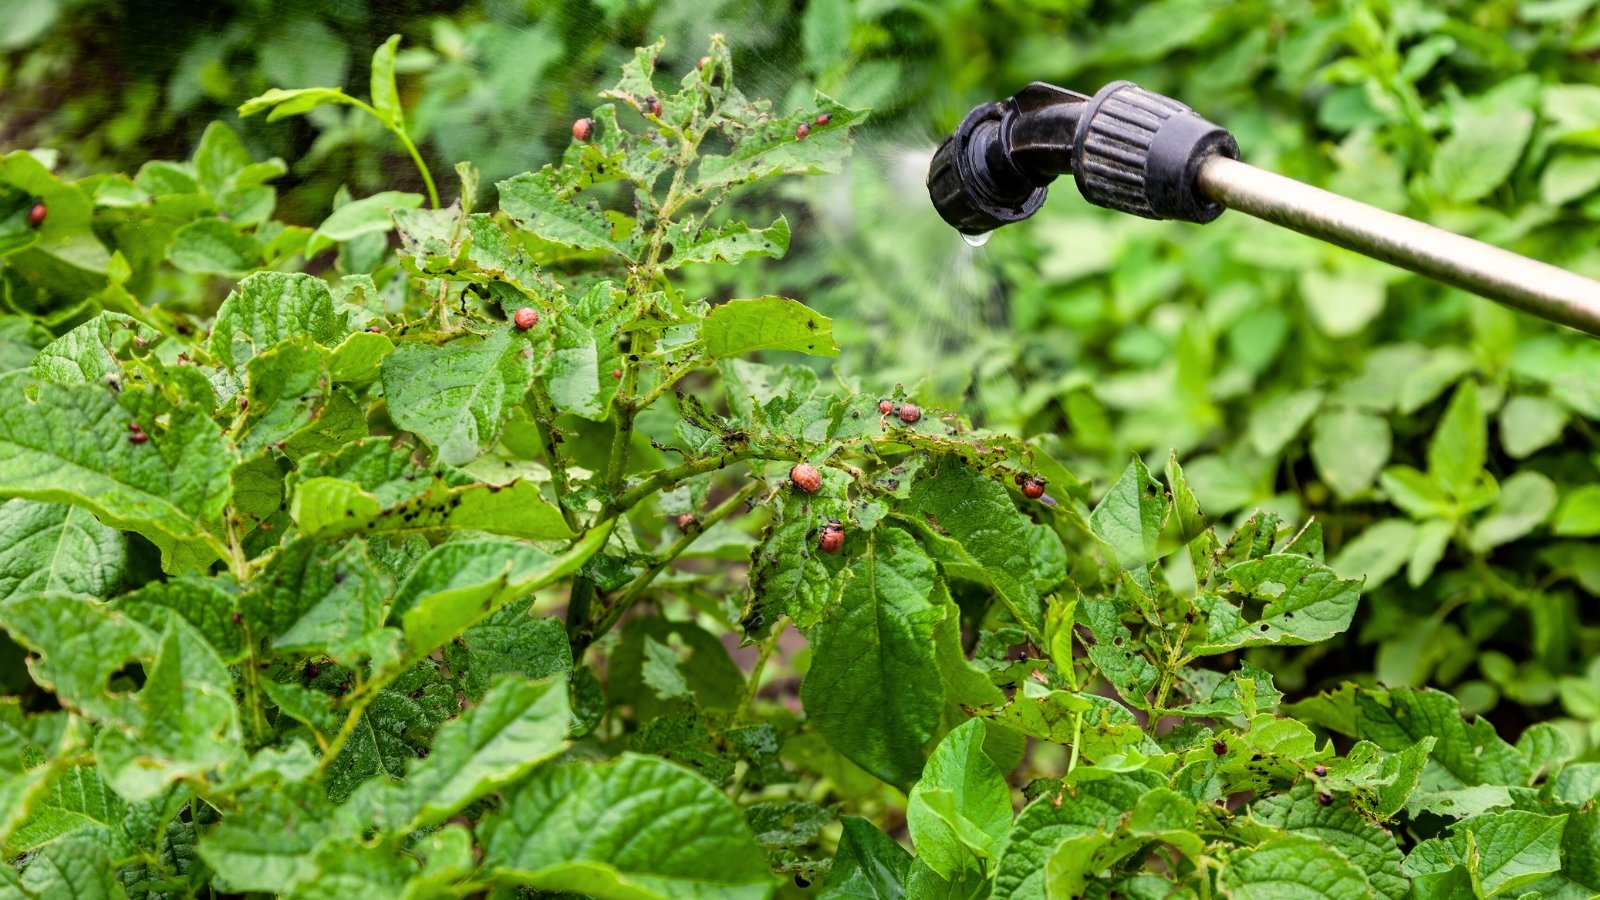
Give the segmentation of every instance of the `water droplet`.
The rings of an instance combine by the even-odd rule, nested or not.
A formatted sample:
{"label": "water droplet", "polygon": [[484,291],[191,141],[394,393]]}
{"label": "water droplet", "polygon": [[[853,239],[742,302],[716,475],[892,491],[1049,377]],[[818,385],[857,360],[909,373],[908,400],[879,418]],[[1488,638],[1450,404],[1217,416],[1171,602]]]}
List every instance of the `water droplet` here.
{"label": "water droplet", "polygon": [[965,243],[974,248],[983,246],[990,238],[992,232],[982,232],[984,233],[973,234],[961,233],[961,238]]}

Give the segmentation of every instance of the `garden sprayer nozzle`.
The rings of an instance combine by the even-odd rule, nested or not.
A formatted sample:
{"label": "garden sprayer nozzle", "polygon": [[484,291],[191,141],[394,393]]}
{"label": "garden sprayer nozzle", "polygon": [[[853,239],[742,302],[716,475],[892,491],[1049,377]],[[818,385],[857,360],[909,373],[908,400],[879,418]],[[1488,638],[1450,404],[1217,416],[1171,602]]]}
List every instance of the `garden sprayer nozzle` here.
{"label": "garden sprayer nozzle", "polygon": [[1054,178],[1070,172],[1084,198],[1095,204],[1148,218],[1207,223],[1231,208],[1557,322],[1600,336],[1600,282],[1241,163],[1238,145],[1230,133],[1176,101],[1124,81],[1109,84],[1091,97],[1037,81],[1007,100],[976,106],[936,151],[926,179],[931,199],[941,217],[963,234],[973,238],[1037,213]]}
{"label": "garden sprayer nozzle", "polygon": [[937,151],[928,174],[928,188],[941,217],[964,234],[979,234],[1031,216],[1042,205],[1048,186],[1057,176],[1071,172],[1082,195],[1092,203],[1149,218],[1207,223],[1220,215],[1224,207],[1201,192],[1196,181],[1202,162],[1215,155],[1237,159],[1239,146],[1228,132],[1175,101],[1127,82],[1113,82],[1091,97],[1036,81],[1012,98],[974,108]]}

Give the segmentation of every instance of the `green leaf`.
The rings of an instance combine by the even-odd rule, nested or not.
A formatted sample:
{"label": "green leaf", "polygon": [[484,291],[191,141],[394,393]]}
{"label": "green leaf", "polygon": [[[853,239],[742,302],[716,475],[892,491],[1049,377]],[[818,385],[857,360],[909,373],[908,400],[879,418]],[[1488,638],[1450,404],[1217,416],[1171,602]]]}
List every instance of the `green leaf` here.
{"label": "green leaf", "polygon": [[1520,471],[1500,485],[1500,493],[1484,518],[1474,524],[1469,543],[1475,552],[1484,552],[1523,537],[1544,522],[1557,506],[1557,486],[1544,475],[1531,471]]}
{"label": "green leaf", "polygon": [[1504,182],[1514,169],[1532,132],[1535,117],[1531,110],[1502,104],[1492,108],[1470,110],[1455,117],[1450,134],[1440,145],[1433,158],[1431,173],[1435,186],[1452,200],[1467,203],[1483,198]]}
{"label": "green leaf", "polygon": [[254,161],[249,151],[235,131],[222,122],[216,121],[207,126],[194,153],[195,173],[200,186],[208,194],[217,197],[226,191],[239,173],[249,167]]}
{"label": "green leaf", "polygon": [[442,725],[435,734],[428,757],[409,767],[404,784],[380,796],[384,814],[380,827],[407,832],[443,821],[482,796],[511,784],[564,750],[571,715],[565,678],[533,682],[513,676],[500,679],[467,713]]}
{"label": "green leaf", "polygon": [[946,879],[955,878],[962,869],[980,870],[998,855],[1012,822],[1011,796],[1004,773],[984,751],[986,727],[982,720],[972,718],[947,734],[931,754],[920,778],[910,792],[906,811],[907,823],[920,860]]}
{"label": "green leaf", "polygon": [[1096,534],[1111,549],[1113,563],[1121,570],[1141,570],[1157,557],[1157,541],[1167,513],[1165,494],[1161,486],[1151,475],[1141,460],[1135,457],[1090,515],[1090,523]]}
{"label": "green leaf", "polygon": [[[215,424],[202,409],[189,405],[169,412],[165,428],[146,420],[146,443],[130,441],[130,423],[138,421],[105,386],[40,384],[31,398],[19,373],[0,386],[16,399],[0,405],[0,493],[33,500],[67,503],[87,509],[108,527],[141,533],[162,550],[162,566],[172,574],[198,569],[225,555],[220,538],[211,530],[229,497],[228,473],[234,460]],[[130,391],[121,396],[132,406],[151,398],[130,396]]]}
{"label": "green leaf", "polygon": [[427,888],[417,887],[411,876],[417,874],[416,861],[408,855],[401,856],[382,844],[372,846],[351,835],[337,835],[319,844],[313,855],[313,867],[303,876],[303,880],[286,886],[283,892],[300,900],[342,900],[349,897],[400,897],[415,894],[428,896]]}
{"label": "green leaf", "polygon": [[682,690],[693,695],[698,708],[715,712],[729,712],[736,708],[745,686],[744,674],[731,658],[719,638],[693,622],[673,621],[657,617],[639,617],[628,622],[608,662],[608,700],[614,704],[632,705],[639,720],[644,721],[670,714],[682,708],[677,702],[663,702],[659,686],[650,684],[652,647],[658,656],[657,679],[676,681]]}
{"label": "green leaf", "polygon": [[1443,519],[1433,519],[1424,523],[1417,533],[1412,556],[1407,566],[1407,582],[1413,587],[1419,587],[1428,579],[1443,556],[1456,530],[1455,521]]}
{"label": "green leaf", "polygon": [[1549,205],[1558,206],[1592,193],[1600,184],[1600,157],[1593,154],[1559,153],[1542,170],[1539,186],[1541,199]]}
{"label": "green leaf", "polygon": [[371,61],[370,92],[371,104],[387,127],[396,130],[404,130],[404,117],[395,80],[395,55],[402,36],[396,34],[391,36],[375,51]]}
{"label": "green leaf", "polygon": [[1287,900],[1294,898],[1337,900],[1370,895],[1371,888],[1363,872],[1336,850],[1313,838],[1300,836],[1290,836],[1267,841],[1255,848],[1236,851],[1229,858],[1218,879],[1219,887],[1230,897],[1243,900]]}
{"label": "green leaf", "polygon": [[782,258],[788,250],[791,236],[787,220],[781,215],[773,224],[763,229],[752,229],[744,222],[730,222],[721,226],[707,225],[689,217],[678,219],[665,233],[662,252],[662,268],[669,269],[699,262],[736,263],[754,257]]}
{"label": "green leaf", "polygon": [[468,484],[449,488],[442,479],[430,479],[423,491],[388,508],[381,508],[377,497],[342,479],[318,477],[297,484],[289,512],[307,536],[330,538],[345,534],[373,535],[441,531],[478,531],[536,540],[558,540],[574,536],[557,509],[546,501],[535,484],[520,479],[506,484]]}
{"label": "green leaf", "polygon": [[130,853],[134,845],[124,826],[128,823],[128,804],[105,784],[94,765],[72,767],[55,779],[49,790],[33,803],[25,822],[10,834],[5,843],[8,853],[14,855],[36,848],[69,834],[80,834],[100,841],[116,854]]}
{"label": "green leaf", "polygon": [[1589,484],[1579,486],[1569,492],[1562,498],[1552,523],[1552,530],[1555,535],[1575,537],[1592,537],[1600,534],[1600,485]]}
{"label": "green leaf", "polygon": [[307,259],[335,245],[368,234],[385,234],[394,227],[393,211],[401,209],[417,209],[424,200],[421,194],[395,191],[384,191],[346,204],[333,211],[312,234],[304,251]]}
{"label": "green leaf", "polygon": [[553,324],[555,343],[553,351],[540,365],[540,377],[546,381],[551,400],[558,412],[575,414],[594,421],[604,421],[610,416],[610,402],[616,391],[617,380],[611,373],[621,364],[614,334],[624,314],[621,295],[612,283],[603,281],[593,285],[567,314],[559,316]]}
{"label": "green leaf", "polygon": [[1078,622],[1088,625],[1095,642],[1086,649],[1089,659],[1126,702],[1143,708],[1146,704],[1148,695],[1159,679],[1159,672],[1133,644],[1133,633],[1121,620],[1124,615],[1137,615],[1136,611],[1124,592],[1118,592],[1109,598],[1103,599],[1084,597],[1077,603]]}
{"label": "green leaf", "polygon": [[552,557],[525,545],[508,542],[467,541],[442,544],[424,558],[396,593],[390,616],[402,620],[406,644],[414,654],[422,654],[454,638],[513,599],[570,576],[605,543],[612,527],[609,522],[591,529],[561,556]]}
{"label": "green leaf", "polygon": [[564,195],[558,175],[548,166],[538,172],[525,173],[497,184],[502,209],[521,227],[548,241],[587,250],[604,251],[631,259],[635,251],[621,240],[614,237],[611,223],[598,205],[580,205],[577,199]]}
{"label": "green leaf", "polygon": [[381,624],[381,610],[389,591],[383,577],[367,556],[365,545],[357,540],[340,545],[301,538],[279,550],[255,584],[240,600],[241,613],[255,636],[270,638],[272,651],[303,656],[326,654],[344,662],[354,662],[364,651],[363,636]]}
{"label": "green leaf", "polygon": [[[701,156],[697,179],[702,186],[745,183],[779,174],[824,174],[838,171],[850,151],[849,127],[866,118],[866,111],[847,108],[818,93],[814,110],[803,111],[755,125],[739,135],[727,156]],[[815,126],[814,121],[819,114],[830,116],[827,126]],[[800,138],[798,129],[803,124],[807,126],[807,136]]]}
{"label": "green leaf", "polygon": [[891,838],[865,819],[849,815],[841,817],[841,837],[828,878],[819,897],[825,900],[888,900],[903,896],[912,860],[911,855]]}
{"label": "green leaf", "polygon": [[[1150,779],[1133,775],[1112,774],[1104,779],[1085,782],[1068,791],[1043,797],[1025,807],[1007,836],[995,876],[994,900],[1013,900],[1075,894],[1083,890],[1083,872],[1070,872],[1065,858],[1055,872],[1047,871],[1053,859],[1070,843],[1077,842],[1095,858],[1096,872],[1114,863],[1119,856],[1133,851],[1142,840],[1130,834],[1121,834],[1121,819],[1128,816],[1151,787]],[[1189,805],[1189,820],[1193,822],[1193,806]]]}
{"label": "green leaf", "polygon": [[1314,839],[1336,850],[1363,872],[1377,896],[1391,900],[1404,900],[1408,893],[1408,880],[1402,869],[1403,857],[1394,835],[1368,820],[1344,803],[1325,806],[1318,801],[1316,788],[1304,782],[1290,791],[1261,799],[1250,807],[1249,817],[1278,829]]}
{"label": "green leaf", "polygon": [[1371,485],[1389,459],[1392,447],[1392,434],[1386,419],[1349,407],[1334,407],[1321,412],[1313,422],[1313,434],[1310,450],[1318,474],[1339,497],[1347,498],[1360,493]]}
{"label": "green leaf", "polygon": [[334,449],[368,435],[364,413],[345,391],[332,385],[329,352],[304,336],[295,336],[254,355],[247,364],[248,401],[237,446],[247,456],[274,446],[295,462],[309,453]]}
{"label": "green leaf", "polygon": [[1160,753],[1160,748],[1144,734],[1135,715],[1119,703],[1097,695],[1076,693],[1066,690],[1049,690],[1026,682],[1008,704],[997,709],[977,711],[1027,736],[1060,744],[1078,743],[1082,754],[1091,761],[1099,761],[1110,756],[1132,752],[1152,756]]}
{"label": "green leaf", "polygon": [[1312,321],[1326,334],[1335,338],[1346,337],[1357,333],[1382,312],[1386,293],[1385,272],[1363,268],[1341,272],[1327,272],[1317,269],[1308,269],[1301,275],[1299,287]]}
{"label": "green leaf", "polygon": [[314,850],[328,835],[332,810],[321,787],[310,783],[291,782],[252,789],[240,797],[240,812],[224,817],[221,822],[201,834],[197,847],[199,857],[215,871],[218,887],[226,890],[276,892],[315,871]]}
{"label": "green leaf", "polygon": [[402,264],[406,270],[416,274],[452,274],[461,253],[462,240],[466,235],[459,205],[454,204],[442,209],[417,209],[397,208],[390,211],[401,242],[399,253]]}
{"label": "green leaf", "polygon": [[1207,617],[1204,639],[1192,652],[1203,656],[1251,646],[1312,644],[1329,639],[1348,628],[1359,600],[1360,581],[1339,578],[1333,570],[1306,556],[1275,554],[1235,564],[1223,573],[1232,591],[1265,604],[1254,621],[1245,621],[1241,607],[1216,594],[1201,593],[1195,604]]}
{"label": "green leaf", "polygon": [[748,300],[732,300],[714,307],[700,324],[705,355],[715,360],[763,350],[785,350],[830,357],[838,355],[838,348],[834,341],[831,321],[797,301],[782,297],[767,296]]}
{"label": "green leaf", "polygon": [[342,89],[315,87],[287,90],[273,88],[258,96],[246,101],[238,107],[240,117],[248,117],[263,111],[269,111],[266,121],[271,122],[290,116],[303,114],[321,106],[332,105],[361,105],[360,101],[343,93]]}
{"label": "green leaf", "polygon": [[1263,456],[1274,456],[1296,438],[1320,408],[1324,399],[1324,392],[1313,389],[1281,395],[1257,407],[1251,412],[1248,423],[1248,432],[1252,446]]}
{"label": "green leaf", "polygon": [[1032,524],[1018,512],[1005,488],[953,456],[944,456],[914,482],[909,499],[896,520],[910,525],[929,547],[930,553],[963,577],[975,578],[992,586],[1007,610],[1038,640],[1044,639],[1041,605],[1033,581],[1033,567],[1028,536]]}
{"label": "green leaf", "polygon": [[158,635],[124,615],[82,596],[58,593],[21,594],[0,604],[0,623],[17,643],[39,655],[28,666],[36,684],[56,695],[61,705],[99,721],[137,723],[140,718],[135,699],[123,691],[109,692],[112,677],[129,662],[137,662],[154,656]]}
{"label": "green leaf", "polygon": [[1519,395],[1508,400],[1499,412],[1499,432],[1501,443],[1507,454],[1515,459],[1523,459],[1559,439],[1570,418],[1567,408],[1549,398]]}
{"label": "green leaf", "polygon": [[332,294],[326,282],[309,275],[259,271],[244,278],[219,308],[209,341],[209,350],[231,368],[242,366],[254,355],[289,337],[304,335],[323,346],[335,346],[351,330],[343,317],[336,313]]}
{"label": "green leaf", "polygon": [[109,727],[99,732],[94,748],[102,773],[111,787],[124,798],[136,802],[156,799],[174,780],[215,778],[215,771],[231,763],[243,750],[233,679],[225,665],[199,633],[180,617],[172,616],[161,636],[148,679],[138,695],[137,728]]}
{"label": "green leaf", "polygon": [[480,828],[485,846],[484,868],[494,880],[547,890],[583,893],[599,900],[631,900],[717,897],[738,900],[768,897],[774,883],[767,864],[738,808],[713,786],[687,770],[660,759],[627,754],[603,764],[566,763],[546,766],[506,794],[500,812],[486,818]]}
{"label": "green leaf", "polygon": [[1418,845],[1406,859],[1405,867],[1408,874],[1419,876],[1441,874],[1459,865],[1466,866],[1477,895],[1492,897],[1522,889],[1561,869],[1561,842],[1567,819],[1566,815],[1548,816],[1521,811],[1504,811],[1477,815],[1456,824],[1448,837],[1431,839]]}
{"label": "green leaf", "polygon": [[167,259],[181,271],[198,274],[238,275],[249,271],[260,264],[260,254],[255,241],[232,224],[216,218],[201,218],[181,227],[173,235],[172,242],[167,251]]}
{"label": "green leaf", "polygon": [[947,612],[930,601],[937,577],[934,564],[906,532],[881,527],[870,534],[865,552],[852,563],[839,606],[808,635],[814,655],[800,692],[809,721],[841,754],[885,781],[906,790],[922,771],[924,746],[934,737],[940,721],[945,692],[938,680],[925,677],[935,666],[934,628]]}
{"label": "green leaf", "polygon": [[120,586],[126,574],[127,556],[124,538],[115,530],[102,525],[81,508],[57,504],[38,503],[17,499],[0,504],[0,600],[31,592],[58,591],[106,598]]}
{"label": "green leaf", "polygon": [[1478,481],[1486,459],[1487,430],[1476,381],[1469,379],[1463,381],[1454,394],[1428,446],[1427,454],[1429,474],[1452,495],[1458,498],[1467,496]]}
{"label": "green leaf", "polygon": [[1432,736],[1422,738],[1414,745],[1402,751],[1385,756],[1380,766],[1379,781],[1372,807],[1381,816],[1392,817],[1402,808],[1418,785],[1430,752],[1436,741]]}
{"label": "green leaf", "polygon": [[108,378],[122,379],[122,359],[139,345],[154,345],[161,337],[160,333],[141,322],[121,313],[103,312],[48,344],[33,358],[31,368],[37,378],[63,384],[85,384],[106,385]]}
{"label": "green leaf", "polygon": [[1591,896],[1600,892],[1600,809],[1590,808],[1567,814],[1568,821],[1563,833],[1560,853],[1562,868],[1557,874],[1527,886],[1528,891],[1540,891],[1543,897]]}
{"label": "green leaf", "polygon": [[337,382],[367,383],[379,378],[379,364],[396,346],[386,335],[363,331],[349,334],[333,351],[330,365],[332,378]]}
{"label": "green leaf", "polygon": [[1528,764],[1516,750],[1497,736],[1492,725],[1481,718],[1466,723],[1456,701],[1447,694],[1432,690],[1397,689],[1386,691],[1359,690],[1353,694],[1355,718],[1354,736],[1371,741],[1391,752],[1401,752],[1427,736],[1438,738],[1420,784],[1423,791],[1445,791],[1481,785],[1527,785],[1530,776]]}
{"label": "green leaf", "polygon": [[469,461],[495,441],[508,414],[526,392],[533,370],[529,342],[512,334],[510,329],[499,329],[484,339],[464,338],[442,346],[404,341],[382,363],[382,383],[394,423],[421,436],[436,448],[442,462],[458,465]]}
{"label": "green leaf", "polygon": [[1555,724],[1547,722],[1540,722],[1530,726],[1519,738],[1516,746],[1518,751],[1527,761],[1532,773],[1532,779],[1538,781],[1560,770],[1562,765],[1577,756],[1577,750],[1568,734]]}
{"label": "green leaf", "polygon": [[[111,855],[111,848],[95,838],[74,836],[46,846],[27,860],[20,877],[20,892],[6,895],[31,900],[122,900],[127,896],[118,878],[118,867]],[[0,873],[0,883],[5,879]]]}
{"label": "green leaf", "polygon": [[1431,477],[1409,466],[1397,465],[1385,469],[1380,477],[1380,486],[1391,501],[1414,518],[1425,519],[1433,517],[1454,518],[1456,510],[1447,494]]}
{"label": "green leaf", "polygon": [[1369,526],[1344,545],[1330,565],[1342,577],[1357,579],[1365,578],[1363,588],[1370,592],[1384,583],[1412,559],[1417,537],[1417,527],[1405,519],[1386,519]]}
{"label": "green leaf", "polygon": [[310,538],[357,532],[379,515],[381,507],[376,497],[364,491],[357,485],[340,479],[325,477],[314,477],[299,483],[296,487],[289,513],[303,533]]}
{"label": "green leaf", "polygon": [[153,581],[134,591],[120,596],[108,604],[108,608],[121,612],[155,632],[164,628],[168,612],[175,613],[194,627],[226,663],[236,663],[245,650],[240,624],[231,621],[236,602],[232,581],[224,578],[211,579],[192,575],[163,581]]}
{"label": "green leaf", "polygon": [[[554,617],[539,618],[532,615],[533,602],[529,604],[509,603],[463,633],[461,650],[466,658],[466,689],[470,700],[480,695],[494,676],[504,673],[513,673],[532,680],[571,673],[573,660],[563,621]],[[448,660],[452,651],[446,650]]]}
{"label": "green leaf", "polygon": [[773,519],[760,546],[752,555],[747,602],[742,622],[747,638],[763,639],[784,613],[790,616],[801,629],[808,629],[821,622],[841,591],[844,566],[842,559],[852,555],[848,546],[839,554],[822,554],[816,549],[817,531],[831,518],[848,521],[851,509],[847,496],[849,478],[835,467],[821,467],[822,485],[817,495],[808,497],[793,489],[782,492],[772,507]]}

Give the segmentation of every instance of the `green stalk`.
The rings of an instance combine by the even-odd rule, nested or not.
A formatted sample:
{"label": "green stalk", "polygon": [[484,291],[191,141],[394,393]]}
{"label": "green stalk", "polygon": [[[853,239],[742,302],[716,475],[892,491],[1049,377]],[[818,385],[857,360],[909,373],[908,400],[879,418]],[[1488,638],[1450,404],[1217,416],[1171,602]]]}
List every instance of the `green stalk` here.
{"label": "green stalk", "polygon": [[406,132],[402,129],[390,128],[389,130],[398,138],[411,157],[423,180],[433,209],[441,209],[441,201],[434,180],[419,151]]}
{"label": "green stalk", "polygon": [[764,482],[755,480],[740,489],[706,514],[697,529],[684,533],[675,541],[644,571],[623,588],[614,601],[608,604],[595,628],[580,635],[584,647],[595,638],[608,632],[660,574],[667,568],[697,539],[711,527],[725,518],[766,487]]}

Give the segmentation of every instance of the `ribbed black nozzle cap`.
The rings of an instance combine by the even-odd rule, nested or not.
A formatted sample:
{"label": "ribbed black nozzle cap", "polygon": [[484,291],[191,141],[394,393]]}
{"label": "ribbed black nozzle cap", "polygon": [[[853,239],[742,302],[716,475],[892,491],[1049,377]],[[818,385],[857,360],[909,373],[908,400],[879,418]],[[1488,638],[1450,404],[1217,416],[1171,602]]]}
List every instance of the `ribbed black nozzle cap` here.
{"label": "ribbed black nozzle cap", "polygon": [[1006,224],[1026,219],[1039,209],[1046,197],[1046,188],[1034,185],[1015,168],[1004,145],[1002,125],[1004,106],[996,103],[977,107],[967,115],[955,133],[944,141],[937,151],[928,171],[927,185],[932,202],[943,219],[963,234],[982,234]]}
{"label": "ribbed black nozzle cap", "polygon": [[1198,168],[1212,155],[1238,159],[1240,149],[1232,135],[1179,102],[1124,81],[1109,84],[1094,96],[1077,126],[1073,172],[1081,194],[1091,203],[1148,218],[1180,220],[1204,224],[1213,220],[1223,211],[1222,205],[1204,195],[1198,187]]}

